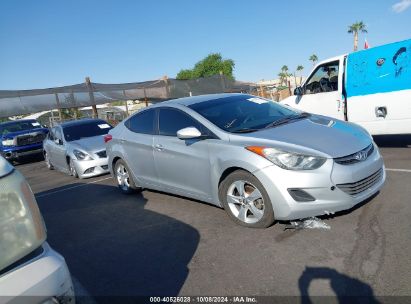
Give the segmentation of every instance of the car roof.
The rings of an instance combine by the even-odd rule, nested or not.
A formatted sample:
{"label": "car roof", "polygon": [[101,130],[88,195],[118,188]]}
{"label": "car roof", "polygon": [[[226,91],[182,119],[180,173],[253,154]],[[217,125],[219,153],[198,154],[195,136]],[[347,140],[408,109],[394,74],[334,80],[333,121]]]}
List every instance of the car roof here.
{"label": "car roof", "polygon": [[203,95],[174,99],[162,102],[155,105],[153,106],[158,106],[156,107],[167,105],[177,104],[187,106],[207,101],[216,100],[223,98],[234,96],[242,96],[240,95],[248,96],[248,94],[234,93],[223,93],[221,94],[211,94]]}
{"label": "car roof", "polygon": [[101,119],[85,118],[83,119],[75,120],[63,122],[59,124],[58,125],[62,127],[74,126],[79,125],[86,124],[92,122],[100,122],[105,123],[107,122]]}
{"label": "car roof", "polygon": [[4,126],[20,122],[35,122],[33,121],[38,122],[34,119],[20,119],[18,120],[14,120],[0,123],[0,126]]}

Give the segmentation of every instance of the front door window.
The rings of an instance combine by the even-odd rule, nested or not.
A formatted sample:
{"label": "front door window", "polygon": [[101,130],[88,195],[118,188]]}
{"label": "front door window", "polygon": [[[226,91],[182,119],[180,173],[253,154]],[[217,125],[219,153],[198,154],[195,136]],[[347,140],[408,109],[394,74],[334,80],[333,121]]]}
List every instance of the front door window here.
{"label": "front door window", "polygon": [[339,61],[332,62],[321,65],[318,67],[304,86],[304,94],[314,94],[328,92],[337,91],[338,89],[339,62]]}

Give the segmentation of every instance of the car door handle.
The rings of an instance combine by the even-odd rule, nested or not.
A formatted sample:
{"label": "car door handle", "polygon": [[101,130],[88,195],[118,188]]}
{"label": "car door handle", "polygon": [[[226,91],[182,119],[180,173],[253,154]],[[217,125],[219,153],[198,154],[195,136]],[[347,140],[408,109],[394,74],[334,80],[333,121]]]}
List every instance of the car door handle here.
{"label": "car door handle", "polygon": [[155,147],[155,148],[157,151],[161,151],[165,148],[160,144],[156,144]]}

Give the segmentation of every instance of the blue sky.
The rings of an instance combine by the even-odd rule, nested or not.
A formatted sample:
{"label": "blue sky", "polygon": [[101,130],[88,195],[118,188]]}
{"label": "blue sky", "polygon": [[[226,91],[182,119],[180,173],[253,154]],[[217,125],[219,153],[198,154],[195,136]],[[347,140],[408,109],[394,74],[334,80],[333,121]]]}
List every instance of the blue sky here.
{"label": "blue sky", "polygon": [[[196,62],[212,52],[220,52],[224,57],[233,59],[236,63],[235,76],[238,80],[251,81],[275,78],[281,66],[287,64],[291,70],[301,63],[305,68],[304,73],[308,74],[311,64],[307,58],[314,52],[322,59],[352,51],[352,35],[347,34],[347,26],[361,19],[367,24],[369,32],[366,37],[371,46],[411,38],[411,0],[356,0],[334,1],[327,0],[305,1],[289,0],[285,1],[197,0],[150,1],[146,0],[89,0],[38,0],[34,1],[0,0],[0,89],[29,89],[68,85],[83,82],[85,76],[90,76],[93,82],[108,83],[132,82],[157,79],[163,76],[174,77],[181,68],[191,68]],[[360,48],[364,43],[364,35],[360,35]]]}

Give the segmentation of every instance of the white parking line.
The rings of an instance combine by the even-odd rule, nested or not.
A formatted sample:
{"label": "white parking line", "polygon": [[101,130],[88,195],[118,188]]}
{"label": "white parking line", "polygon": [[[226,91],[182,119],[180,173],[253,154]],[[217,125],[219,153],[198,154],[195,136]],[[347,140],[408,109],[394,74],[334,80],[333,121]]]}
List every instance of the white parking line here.
{"label": "white parking line", "polygon": [[62,192],[70,190],[81,187],[100,182],[106,180],[111,179],[111,177],[107,177],[105,178],[104,178],[87,183],[83,184],[77,185],[63,189],[50,192],[39,195],[36,195],[36,198],[44,197],[47,196]]}
{"label": "white parking line", "polygon": [[398,169],[386,168],[386,171],[402,172],[404,172],[411,173],[411,169]]}

